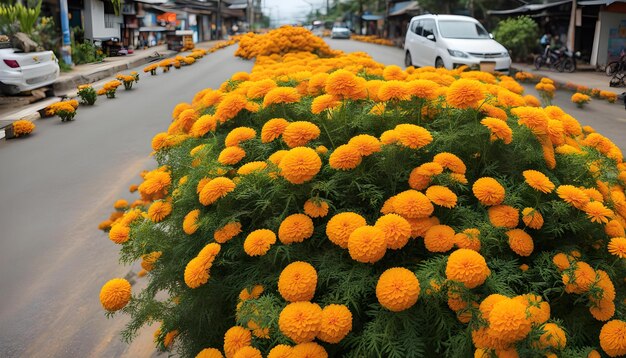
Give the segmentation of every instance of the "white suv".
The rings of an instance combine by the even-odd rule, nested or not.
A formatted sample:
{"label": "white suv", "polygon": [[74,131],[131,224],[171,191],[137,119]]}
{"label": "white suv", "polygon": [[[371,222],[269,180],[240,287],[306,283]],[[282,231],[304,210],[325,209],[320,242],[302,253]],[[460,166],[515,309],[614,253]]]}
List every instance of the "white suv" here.
{"label": "white suv", "polygon": [[405,66],[428,66],[443,67],[451,69],[467,64],[471,68],[503,72],[508,73],[511,62],[508,51],[500,44],[492,39],[492,35],[475,19],[467,16],[449,15],[422,15],[411,18],[404,45],[405,53]]}
{"label": "white suv", "polygon": [[13,48],[0,48],[0,94],[5,94],[10,95],[44,86],[49,85],[55,82],[59,76],[60,71],[57,59],[52,51],[35,52],[25,53]]}

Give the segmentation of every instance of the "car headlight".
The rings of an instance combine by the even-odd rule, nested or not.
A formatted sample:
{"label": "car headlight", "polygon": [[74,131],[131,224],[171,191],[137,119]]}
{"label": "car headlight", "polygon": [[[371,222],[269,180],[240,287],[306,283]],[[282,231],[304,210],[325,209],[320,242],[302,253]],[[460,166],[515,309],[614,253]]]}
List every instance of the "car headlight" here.
{"label": "car headlight", "polygon": [[454,50],[448,49],[449,54],[454,57],[467,58],[469,57],[466,53],[458,50]]}
{"label": "car headlight", "polygon": [[506,51],[504,52],[502,52],[501,55],[503,57],[509,57],[509,53]]}

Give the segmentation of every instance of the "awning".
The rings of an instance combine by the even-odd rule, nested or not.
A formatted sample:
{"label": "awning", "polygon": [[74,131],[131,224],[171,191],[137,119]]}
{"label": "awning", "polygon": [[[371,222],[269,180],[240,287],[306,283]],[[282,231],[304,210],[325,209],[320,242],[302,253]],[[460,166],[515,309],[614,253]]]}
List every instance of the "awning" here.
{"label": "awning", "polygon": [[389,8],[389,16],[396,16],[403,15],[407,13],[412,11],[416,11],[420,9],[417,1],[402,1],[404,2],[400,2],[393,4],[393,6]]}
{"label": "awning", "polygon": [[584,1],[578,2],[578,5],[585,6],[601,5],[605,5],[607,6],[613,4],[611,3],[620,2],[626,2],[626,0],[591,0],[589,1]]}
{"label": "awning", "polygon": [[520,7],[508,10],[492,10],[486,11],[490,15],[505,15],[531,12],[543,10],[552,7],[561,6],[559,5],[567,4],[572,2],[572,0],[564,0],[555,2],[542,4],[529,4],[521,6]]}
{"label": "awning", "polygon": [[139,30],[141,32],[160,32],[167,31],[169,30],[165,27],[159,26],[148,26],[146,27],[140,27]]}
{"label": "awning", "polygon": [[165,13],[166,12],[170,12],[182,15],[186,15],[186,13],[185,12],[175,8],[153,5],[145,9],[154,9]]}
{"label": "awning", "polygon": [[378,15],[366,14],[367,15],[362,15],[362,19],[366,21],[375,21],[380,20],[384,18],[382,15]]}
{"label": "awning", "polygon": [[232,9],[234,10],[241,9],[245,9],[247,8],[247,4],[245,3],[241,4],[233,4],[229,6],[228,5],[228,9]]}

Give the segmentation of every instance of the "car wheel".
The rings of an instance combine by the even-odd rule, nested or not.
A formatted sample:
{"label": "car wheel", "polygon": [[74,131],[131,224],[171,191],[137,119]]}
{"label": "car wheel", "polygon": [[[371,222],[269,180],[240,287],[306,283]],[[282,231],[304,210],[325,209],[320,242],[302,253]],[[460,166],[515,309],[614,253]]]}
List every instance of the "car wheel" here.
{"label": "car wheel", "polygon": [[441,68],[445,67],[443,59],[439,57],[438,56],[435,62],[435,67],[437,68]]}
{"label": "car wheel", "polygon": [[21,92],[19,88],[17,86],[13,85],[8,85],[1,82],[0,83],[0,94],[9,95],[15,95],[20,93]]}
{"label": "car wheel", "polygon": [[414,66],[413,65],[411,55],[409,51],[407,49],[405,57],[405,61],[404,62],[406,67]]}

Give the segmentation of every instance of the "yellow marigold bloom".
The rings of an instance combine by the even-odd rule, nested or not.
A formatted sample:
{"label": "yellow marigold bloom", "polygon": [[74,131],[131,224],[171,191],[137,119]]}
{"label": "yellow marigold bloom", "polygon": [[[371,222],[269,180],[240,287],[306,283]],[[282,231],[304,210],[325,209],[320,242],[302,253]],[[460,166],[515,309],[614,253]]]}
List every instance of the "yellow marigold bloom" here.
{"label": "yellow marigold bloom", "polygon": [[263,358],[261,353],[258,349],[251,346],[246,346],[236,351],[236,353],[231,357],[236,358]]}
{"label": "yellow marigold bloom", "polygon": [[321,72],[323,73],[317,73],[310,77],[309,81],[307,86],[308,86],[307,90],[310,95],[316,95],[320,93],[325,87],[326,81],[329,76],[329,74],[325,72]]}
{"label": "yellow marigold bloom", "polygon": [[613,211],[605,207],[601,202],[596,201],[592,201],[584,205],[583,209],[587,215],[591,222],[603,223],[605,224],[609,222],[609,219],[613,217],[614,215]]}
{"label": "yellow marigold bloom", "polygon": [[328,148],[322,145],[316,147],[315,151],[320,154],[324,155],[328,152]]}
{"label": "yellow marigold bloom", "polygon": [[407,75],[399,66],[395,65],[389,65],[384,68],[383,73],[383,77],[386,81],[395,80],[402,80],[406,79]]}
{"label": "yellow marigold bloom", "polygon": [[539,99],[532,95],[524,95],[523,98],[525,102],[526,106],[535,107],[541,107],[541,103]]}
{"label": "yellow marigold bloom", "polygon": [[195,358],[224,358],[224,357],[221,352],[217,349],[213,348],[205,348],[197,354]]}
{"label": "yellow marigold bloom", "polygon": [[507,205],[496,205],[488,208],[488,215],[490,223],[495,227],[514,228],[518,225],[519,221],[519,212],[517,209]]}
{"label": "yellow marigold bloom", "polygon": [[286,345],[282,344],[274,347],[269,351],[267,358],[290,358],[292,357],[293,347]]}
{"label": "yellow marigold bloom", "polygon": [[378,98],[378,94],[382,85],[383,85],[384,81],[380,80],[371,80],[366,82],[366,91],[368,96],[370,100],[377,102],[381,101],[379,97]]}
{"label": "yellow marigold bloom", "polygon": [[305,214],[312,218],[324,217],[328,214],[329,208],[327,201],[310,199],[305,202],[304,206],[304,210]]}
{"label": "yellow marigold bloom", "polygon": [[240,147],[233,146],[235,147],[227,147],[223,149],[220,153],[218,157],[218,163],[225,165],[232,165],[236,164],[244,158],[246,154],[245,150]]}
{"label": "yellow marigold bloom", "polygon": [[281,161],[285,154],[289,153],[288,152],[287,150],[279,150],[269,156],[267,161],[268,161],[272,163],[277,166],[279,165]]}
{"label": "yellow marigold bloom", "polygon": [[490,335],[511,343],[524,339],[531,330],[530,320],[526,317],[526,307],[522,304],[515,300],[509,299],[505,299],[495,304],[488,317]]}
{"label": "yellow marigold bloom", "polygon": [[534,134],[547,134],[549,118],[545,112],[542,108],[528,107],[518,107],[511,109],[511,112],[518,117],[518,122],[520,125],[524,125],[533,131]]}
{"label": "yellow marigold bloom", "polygon": [[502,140],[506,144],[510,144],[512,141],[512,136],[513,132],[506,122],[499,119],[490,117],[485,117],[487,118],[482,119],[480,123],[487,128],[488,128],[491,134],[490,139],[492,142],[496,140]]}
{"label": "yellow marigold bloom", "polygon": [[394,202],[394,209],[396,213],[401,215],[406,218],[424,218],[430,216],[434,210],[434,208],[427,196],[415,190],[407,190],[396,195]]}
{"label": "yellow marigold bloom", "polygon": [[446,187],[442,186],[435,185],[429,187],[426,191],[426,196],[436,205],[448,208],[452,208],[456,206],[457,202],[457,198],[456,194]]}
{"label": "yellow marigold bloom", "polygon": [[198,218],[200,213],[200,209],[196,209],[191,211],[184,217],[183,225],[183,229],[186,234],[191,235],[196,232],[199,227],[197,223]]}
{"label": "yellow marigold bloom", "polygon": [[343,248],[348,248],[348,240],[353,231],[360,227],[366,226],[367,224],[365,219],[361,216],[355,213],[349,212],[345,212],[334,215],[328,222],[326,228],[326,234],[330,241]]}
{"label": "yellow marigold bloom", "polygon": [[350,170],[355,168],[362,162],[362,157],[359,153],[358,148],[350,145],[346,144],[338,147],[332,152],[329,158],[329,164],[331,168],[339,170]]}
{"label": "yellow marigold bloom", "polygon": [[411,225],[411,238],[423,237],[428,230],[432,227],[440,224],[439,220],[435,217],[429,217],[425,218],[419,218],[415,219],[407,218],[407,220]]}
{"label": "yellow marigold bloom", "polygon": [[379,261],[385,254],[387,246],[384,232],[378,227],[365,225],[357,228],[350,234],[347,245],[351,258],[358,262],[367,263],[373,263]]}
{"label": "yellow marigold bloom", "polygon": [[177,119],[182,112],[189,109],[193,109],[193,106],[187,103],[178,103],[174,108],[172,112],[172,119],[175,120]]}
{"label": "yellow marigold bloom", "polygon": [[260,229],[251,232],[246,238],[243,245],[245,253],[251,256],[261,256],[265,255],[276,241],[276,236],[271,230],[265,229]]}
{"label": "yellow marigold bloom", "polygon": [[201,106],[205,108],[207,108],[216,104],[218,104],[222,101],[225,96],[223,92],[219,90],[215,90],[204,95],[200,101]]}
{"label": "yellow marigold bloom", "polygon": [[318,339],[325,342],[335,344],[340,342],[352,329],[352,315],[349,309],[344,305],[332,304],[325,307],[322,311],[322,316],[321,320],[320,331],[317,336]]}
{"label": "yellow marigold bloom", "polygon": [[427,250],[431,252],[446,252],[452,249],[454,245],[454,241],[455,231],[450,226],[444,225],[433,225],[425,232],[424,237],[424,243]]}
{"label": "yellow marigold bloom", "polygon": [[279,167],[281,170],[281,175],[288,181],[293,184],[301,184],[314,178],[316,174],[320,171],[322,163],[320,157],[313,149],[305,147],[297,147],[290,150],[285,154],[280,162]]}
{"label": "yellow marigold bloom", "polygon": [[303,214],[294,214],[285,218],[280,225],[278,232],[278,239],[284,244],[299,243],[311,237],[313,233],[314,227],[312,219],[308,216]]}
{"label": "yellow marigold bloom", "polygon": [[572,276],[569,272],[562,275],[562,280],[565,285],[565,291],[569,293],[573,293],[580,294],[589,291],[592,285],[596,280],[597,276],[595,270],[588,264],[581,261],[575,262],[575,269]]}
{"label": "yellow marigold bloom", "polygon": [[420,291],[420,285],[418,280],[414,273],[405,268],[399,267],[395,267],[386,270],[380,277],[376,286],[376,296],[380,304],[387,309],[394,312],[399,312],[407,309],[411,307],[417,302]]}
{"label": "yellow marigold bloom", "polygon": [[315,293],[317,282],[317,273],[314,267],[308,263],[299,261],[290,264],[284,268],[279,277],[278,284],[278,288],[279,292],[284,299],[289,302],[306,301],[310,301],[313,297]]}
{"label": "yellow marigold bloom", "polygon": [[417,190],[422,190],[427,188],[431,181],[432,177],[440,174],[443,172],[443,168],[440,164],[432,162],[433,163],[425,163],[414,169],[410,172],[408,183],[411,188]]}
{"label": "yellow marigold bloom", "polygon": [[256,132],[253,128],[247,127],[237,127],[229,132],[225,139],[225,146],[228,147],[238,146],[242,142],[252,139],[256,136]]}
{"label": "yellow marigold bloom", "polygon": [[221,124],[235,117],[242,110],[247,106],[248,102],[247,98],[240,94],[232,93],[224,96],[217,106],[215,113],[216,118]]}
{"label": "yellow marigold bloom", "polygon": [[467,169],[463,161],[457,156],[451,153],[446,152],[442,152],[435,155],[432,162],[439,164],[442,168],[446,168],[455,173],[461,174],[465,174]]}
{"label": "yellow marigold bloom", "polygon": [[553,257],[552,261],[559,270],[560,271],[562,271],[569,268],[570,266],[570,260],[566,254],[562,253],[558,253]]}
{"label": "yellow marigold bloom", "polygon": [[402,217],[396,214],[391,213],[380,217],[376,222],[374,226],[382,230],[386,241],[387,248],[396,250],[404,247],[408,243],[412,230],[410,223]]}
{"label": "yellow marigold bloom", "polygon": [[300,101],[301,96],[295,88],[289,87],[277,87],[270,90],[265,96],[263,102],[263,106],[266,107],[273,104],[279,104],[283,103],[286,104],[298,102]]}
{"label": "yellow marigold bloom", "polygon": [[606,354],[612,357],[616,357],[626,355],[626,322],[621,320],[613,320],[606,323],[602,328],[599,335],[600,345]]}
{"label": "yellow marigold bloom", "polygon": [[322,314],[322,310],[317,304],[304,301],[290,303],[281,311],[278,322],[279,328],[283,334],[297,343],[305,343],[313,340],[319,332],[321,324]]}
{"label": "yellow marigold bloom", "polygon": [[410,98],[409,88],[406,82],[401,81],[397,80],[391,80],[385,82],[381,85],[377,95],[381,101],[387,101],[391,100],[402,101],[409,100]]}
{"label": "yellow marigold bloom", "polygon": [[615,314],[615,303],[611,300],[607,300],[603,299],[593,303],[589,310],[591,314],[594,318],[599,321],[607,321],[612,318]]}
{"label": "yellow marigold bloom", "polygon": [[475,228],[469,228],[464,230],[460,233],[457,233],[454,237],[454,244],[459,248],[470,249],[479,252],[481,247],[480,235],[480,231]]}
{"label": "yellow marigold bloom", "polygon": [[109,236],[110,240],[117,244],[122,244],[129,240],[130,228],[127,226],[119,224],[113,224],[109,232]]}
{"label": "yellow marigold bloom", "polygon": [[480,202],[481,204],[489,206],[493,205],[497,205],[501,204],[504,199],[505,195],[505,189],[498,181],[493,178],[489,177],[483,177],[475,181],[472,187],[472,190],[475,196]]}
{"label": "yellow marigold bloom", "polygon": [[474,344],[477,348],[490,349],[496,348],[499,349],[505,349],[510,346],[510,343],[506,341],[493,332],[489,327],[483,327],[477,330],[472,330],[472,340]]}
{"label": "yellow marigold bloom", "polygon": [[433,138],[429,131],[422,127],[416,125],[410,124],[400,124],[395,127],[394,131],[398,137],[398,142],[403,146],[413,149],[418,149],[424,147],[432,142]]}
{"label": "yellow marigold bloom", "polygon": [[116,278],[108,281],[101,289],[99,297],[103,308],[111,312],[121,309],[127,305],[131,298],[131,286],[129,282],[122,278]]}
{"label": "yellow marigold bloom", "polygon": [[549,179],[546,175],[538,171],[534,170],[524,170],[523,174],[526,183],[534,189],[541,192],[545,193],[549,193],[554,190],[555,186]]}
{"label": "yellow marigold bloom", "polygon": [[206,206],[212,204],[220,198],[226,197],[225,196],[234,190],[236,186],[234,182],[228,178],[224,177],[217,177],[208,182],[203,188],[199,195],[199,200],[201,204]]}
{"label": "yellow marigold bloom", "polygon": [[525,101],[523,97],[506,89],[498,89],[497,94],[497,104],[502,107],[517,107],[525,105]]}
{"label": "yellow marigold bloom", "polygon": [[480,303],[479,308],[484,318],[488,318],[490,313],[494,306],[496,304],[501,301],[508,299],[510,299],[508,297],[500,294],[491,294],[488,296]]}
{"label": "yellow marigold bloom", "polygon": [[622,237],[615,237],[613,238],[612,238],[607,246],[609,253],[623,259],[624,258],[626,258],[626,238]]}
{"label": "yellow marigold bloom", "polygon": [[396,143],[399,139],[399,135],[397,131],[393,130],[388,130],[384,132],[380,135],[380,140],[383,145],[388,145]]}
{"label": "yellow marigold bloom", "polygon": [[[499,119],[505,123],[508,118],[507,112],[502,109],[486,103],[485,103],[480,106],[479,110],[487,116],[495,119]],[[485,125],[482,121],[480,122],[484,125]]]}
{"label": "yellow marigold bloom", "polygon": [[166,217],[172,212],[172,206],[169,202],[165,201],[156,201],[151,204],[148,210],[148,216],[153,222],[157,223],[161,221]]}
{"label": "yellow marigold bloom", "polygon": [[449,255],[446,267],[446,275],[447,279],[463,283],[465,287],[471,289],[482,285],[490,274],[490,271],[483,256],[474,250],[464,249],[458,249]]}
{"label": "yellow marigold bloom", "polygon": [[[377,115],[379,116],[385,113],[386,109],[386,103],[382,102],[380,103],[376,103],[371,109],[369,113],[369,114],[373,115]],[[382,134],[381,137],[381,141],[383,141],[383,139]],[[384,134],[391,131],[386,131]],[[383,144],[388,144],[390,143],[385,143],[383,142]]]}
{"label": "yellow marigold bloom", "polygon": [[527,315],[530,320],[532,325],[540,325],[546,322],[550,319],[550,305],[539,296],[532,294],[524,294],[526,295],[517,296],[512,299],[521,303],[525,306],[527,311]]}
{"label": "yellow marigold bloom", "polygon": [[436,82],[428,80],[422,79],[408,81],[407,84],[408,90],[410,95],[423,99],[429,100],[433,100],[437,98],[438,94],[437,90],[440,86]]}
{"label": "yellow marigold bloom", "polygon": [[326,81],[325,91],[329,94],[339,98],[352,98],[360,92],[365,92],[365,85],[352,73],[344,69],[340,69],[330,74]]}
{"label": "yellow marigold bloom", "polygon": [[569,204],[577,208],[582,210],[586,205],[589,201],[589,197],[584,191],[578,188],[571,185],[560,185],[557,189],[557,193],[559,197]]}
{"label": "yellow marigold bloom", "polygon": [[541,214],[538,210],[533,208],[527,207],[522,210],[522,219],[525,225],[533,229],[539,229],[543,226],[544,222],[543,216]]}
{"label": "yellow marigold bloom", "polygon": [[348,145],[356,149],[361,156],[368,156],[374,153],[381,151],[381,144],[379,140],[375,137],[370,135],[362,134],[354,137],[349,140]]}
{"label": "yellow marigold bloom", "polygon": [[292,356],[290,357],[314,358],[328,358],[328,354],[322,346],[315,342],[308,342],[306,343],[297,344],[297,345],[293,347]]}
{"label": "yellow marigold bloom", "polygon": [[508,242],[511,249],[516,253],[521,256],[529,256],[534,249],[534,243],[531,236],[524,231],[520,229],[515,229],[505,232],[508,238]]}
{"label": "yellow marigold bloom", "polygon": [[235,326],[227,330],[224,337],[224,351],[227,358],[232,358],[235,354],[240,349],[251,345],[252,336],[250,331],[240,326]]}
{"label": "yellow marigold bloom", "polygon": [[128,208],[128,203],[127,201],[123,199],[120,199],[116,201],[113,206],[116,209],[124,209]]}
{"label": "yellow marigold bloom", "polygon": [[151,144],[152,150],[157,151],[165,147],[166,139],[168,135],[167,133],[163,132],[155,135],[152,140]]}
{"label": "yellow marigold bloom", "polygon": [[314,139],[318,138],[320,134],[320,129],[314,124],[310,122],[306,121],[297,121],[289,123],[282,134],[282,137],[285,143],[291,148],[302,146],[304,146],[309,142]]}
{"label": "yellow marigold bloom", "polygon": [[156,170],[158,171],[153,171],[147,174],[144,182],[139,185],[138,189],[140,193],[147,195],[155,195],[164,192],[171,184],[171,175],[167,172]]}
{"label": "yellow marigold bloom", "polygon": [[314,98],[311,105],[311,113],[318,114],[324,111],[329,109],[333,109],[341,105],[341,102],[337,100],[334,96],[328,94],[324,94]]}
{"label": "yellow marigold bloom", "polygon": [[483,101],[485,97],[484,85],[477,81],[469,79],[458,79],[448,88],[446,95],[446,102],[454,107],[464,109],[476,106],[478,102]]}
{"label": "yellow marigold bloom", "polygon": [[610,220],[605,226],[605,232],[610,238],[619,237],[626,237],[626,233],[623,226],[622,225],[618,220]]}
{"label": "yellow marigold bloom", "polygon": [[240,175],[247,175],[264,170],[267,166],[267,162],[255,161],[254,162],[250,162],[243,165],[237,170],[237,174]]}
{"label": "yellow marigold bloom", "polygon": [[252,99],[256,99],[264,97],[269,91],[277,87],[277,85],[275,81],[271,79],[263,79],[255,82],[248,88],[247,93],[248,98]]}

